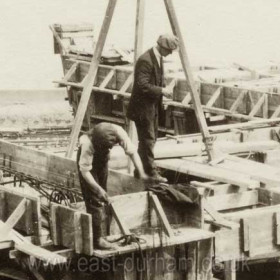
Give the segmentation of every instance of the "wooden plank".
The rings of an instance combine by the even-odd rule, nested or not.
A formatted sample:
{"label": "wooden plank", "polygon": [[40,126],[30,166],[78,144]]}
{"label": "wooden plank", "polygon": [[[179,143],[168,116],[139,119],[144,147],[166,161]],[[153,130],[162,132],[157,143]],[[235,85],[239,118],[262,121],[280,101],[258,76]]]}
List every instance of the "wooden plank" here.
{"label": "wooden plank", "polygon": [[216,90],[208,101],[206,105],[206,107],[213,107],[213,106],[217,100],[220,96],[222,91],[221,87],[218,87],[217,90]]}
{"label": "wooden plank", "polygon": [[268,119],[269,108],[268,107],[268,97],[266,94],[265,97],[263,105],[263,118]]}
{"label": "wooden plank", "polygon": [[71,80],[71,78],[76,71],[78,66],[78,62],[75,62],[68,71],[65,75],[63,79],[64,82],[67,82],[70,78]]}
{"label": "wooden plank", "polygon": [[[229,110],[220,108],[212,107],[207,107],[203,104],[202,107],[203,112],[206,112],[221,115],[232,117],[232,118],[240,120],[260,120],[260,118],[258,117],[251,117],[247,115],[243,114],[230,112]],[[111,94],[115,96],[120,96],[128,98],[130,98],[130,93],[126,92],[122,92],[118,90],[112,89],[100,89],[99,87],[93,86],[92,89],[93,91]],[[184,108],[193,109],[193,105],[191,104],[183,104],[180,102],[174,101],[168,100],[170,99],[166,99],[164,100],[163,101],[163,105],[166,106],[174,106],[178,108]],[[77,88],[83,88],[83,85],[77,83],[69,82],[58,81],[54,81],[54,83],[57,83],[62,85],[69,86]]]}
{"label": "wooden plank", "polygon": [[79,254],[83,253],[83,238],[82,234],[81,219],[81,215],[82,213],[76,211],[74,214],[74,219],[73,221],[74,225],[74,229],[75,247],[75,252]]}
{"label": "wooden plank", "polygon": [[19,251],[43,261],[48,264],[55,265],[61,263],[65,263],[67,259],[57,254],[51,252],[45,249],[40,247],[33,244],[26,238],[16,231],[12,229],[9,228],[6,224],[1,221],[1,228],[6,228],[10,230],[9,238],[14,242],[14,248]]}
{"label": "wooden plank", "polygon": [[171,26],[173,33],[178,36],[179,42],[179,53],[181,61],[187,82],[189,86],[196,115],[200,130],[205,140],[206,149],[208,156],[209,160],[212,160],[213,156],[210,140],[210,134],[208,130],[206,120],[202,108],[200,100],[194,81],[189,60],[187,54],[183,38],[178,21],[172,1],[164,0],[165,5],[168,16]]}
{"label": "wooden plank", "polygon": [[[14,244],[12,240],[11,242],[10,240],[8,241],[1,241],[0,244],[0,250],[6,249],[13,248]],[[2,236],[2,233],[1,234]]]}
{"label": "wooden plank", "polygon": [[82,23],[80,24],[55,24],[53,25],[55,29],[59,32],[63,33],[67,32],[71,33],[69,32],[77,33],[85,31],[91,31],[91,33],[94,29],[94,26],[91,24],[86,23]]}
{"label": "wooden plank", "polygon": [[280,245],[280,212],[276,213],[275,214],[275,224],[276,240],[276,244],[279,245]]}
{"label": "wooden plank", "polygon": [[65,246],[67,248],[76,249],[75,246],[75,230],[74,219],[75,211],[71,211],[71,209],[70,208],[59,206],[61,207],[57,208],[59,220],[60,221],[59,225],[61,234],[61,245]]}
{"label": "wooden plank", "polygon": [[131,85],[133,80],[133,74],[131,73],[127,78],[123,85],[122,86],[120,90],[120,92],[126,92]]}
{"label": "wooden plank", "polygon": [[16,208],[8,218],[5,223],[8,227],[13,228],[17,223],[23,215],[25,212],[27,208],[27,205],[31,203],[27,201],[26,198],[23,198],[21,202],[20,202]]}
{"label": "wooden plank", "polygon": [[[145,5],[146,0],[137,0],[136,13],[135,29],[134,48],[134,68],[137,60],[142,53],[143,51],[143,41],[144,27]],[[127,131],[130,138],[133,144],[137,146],[138,142],[138,136],[136,130],[136,128],[134,122],[127,118],[126,117],[127,127]],[[128,160],[128,171],[131,175],[132,174],[134,166],[133,162],[129,159]],[[127,105],[124,101],[125,113],[127,109]],[[132,79],[134,78],[133,76]]]}
{"label": "wooden plank", "polygon": [[57,208],[60,206],[53,203],[52,203],[50,207],[50,223],[51,235],[54,245],[58,245],[61,244],[61,236],[60,232],[59,221],[57,213]]}
{"label": "wooden plank", "polygon": [[263,94],[259,99],[256,104],[255,104],[253,108],[249,114],[249,117],[251,117],[255,116],[260,109],[265,100],[265,96],[267,95]]}
{"label": "wooden plank", "polygon": [[120,216],[119,216],[117,211],[114,205],[114,203],[111,203],[110,206],[112,210],[113,216],[118,225],[120,229],[122,234],[125,235],[130,235],[131,233],[129,229],[126,225],[122,220]]}
{"label": "wooden plank", "polygon": [[49,27],[53,33],[54,36],[58,43],[60,47],[62,52],[65,53],[67,53],[67,51],[60,37],[52,25],[49,26]]}
{"label": "wooden plank", "polygon": [[265,205],[276,205],[280,204],[280,194],[279,187],[275,187],[277,188],[268,188],[270,189],[260,188],[258,190],[259,202]]}
{"label": "wooden plank", "polygon": [[189,104],[192,99],[190,93],[188,92],[184,98],[182,102],[183,105],[185,106],[189,105]]}
{"label": "wooden plank", "polygon": [[211,206],[205,198],[203,198],[203,205],[206,212],[213,218],[214,222],[217,226],[223,227],[231,229],[238,228],[239,226],[238,224],[227,220],[223,218],[223,216],[214,209],[212,205]]}
{"label": "wooden plank", "polygon": [[215,132],[229,131],[235,129],[250,129],[248,128],[256,129],[259,127],[266,126],[270,126],[268,125],[273,124],[278,125],[276,124],[280,122],[280,117],[276,119],[257,120],[252,120],[245,123],[228,124],[226,125],[213,126],[209,128],[210,131]]}
{"label": "wooden plank", "polygon": [[242,235],[243,244],[242,242],[243,251],[247,253],[248,255],[250,252],[250,230],[249,223],[247,219],[241,219],[241,223]]}
{"label": "wooden plank", "polygon": [[[231,116],[235,118],[239,118],[244,119],[245,115],[247,117],[247,119],[252,119],[252,118],[247,116],[244,114],[246,113],[241,114],[237,113],[234,114],[229,111],[230,110],[226,110],[224,111],[216,111],[216,113],[226,115]],[[248,91],[248,89],[244,88],[237,88],[233,86],[229,86],[223,85],[222,88],[227,91],[234,90],[237,94],[235,94],[237,99],[238,95],[238,92],[244,91]],[[255,100],[255,96],[258,95],[265,93],[268,97],[269,99],[270,93],[258,90],[257,91],[253,91],[250,95],[254,97]],[[118,69],[125,72],[130,72],[131,70],[130,68],[126,67],[120,67],[122,66],[115,68]],[[184,105],[179,102],[175,103],[177,104],[173,103],[170,105],[179,106],[184,107],[182,106]],[[269,110],[270,112],[273,111],[275,106],[269,105]],[[183,79],[179,79],[179,84],[183,84],[186,83]],[[228,101],[229,107],[232,105],[232,101]],[[87,63],[83,61],[84,62],[80,62],[84,65],[88,64]],[[208,83],[207,82],[206,86],[208,85],[212,85],[214,84]],[[202,87],[206,84],[205,83],[201,83]],[[273,98],[275,95],[273,92],[272,94]],[[189,109],[192,106],[188,106]],[[108,67],[107,65],[107,69],[109,69]],[[215,85],[216,87],[217,89],[217,85]],[[203,91],[202,94],[203,96]]]}
{"label": "wooden plank", "polygon": [[213,196],[207,198],[208,203],[212,205],[213,208],[217,211],[226,210],[244,207],[248,207],[253,206],[258,204],[258,191],[256,190],[251,190],[253,191],[239,192],[241,193],[231,194],[227,194],[223,195]]}
{"label": "wooden plank", "polygon": [[67,149],[66,157],[71,159],[78,138],[84,117],[86,112],[92,89],[96,76],[98,68],[99,61],[101,56],[101,53],[103,49],[107,35],[111,21],[117,0],[110,0],[108,5],[97,43],[94,54],[93,55],[88,74],[88,78],[84,87],[83,91],[79,105],[74,122],[70,137],[70,141],[69,145]]}
{"label": "wooden plank", "polygon": [[92,221],[92,217],[90,214],[86,214],[84,212],[81,216],[81,228],[82,232],[83,248],[83,253],[90,256],[93,254],[93,236]]}
{"label": "wooden plank", "polygon": [[216,180],[222,182],[251,188],[255,188],[260,186],[259,182],[255,180],[251,180],[249,176],[241,173],[212,166],[203,164],[188,160],[176,159],[169,159],[167,160],[157,160],[156,163],[158,167],[175,171],[180,173],[192,175],[203,178],[211,180]]}
{"label": "wooden plank", "polygon": [[52,238],[55,245],[61,245],[67,248],[75,250],[75,253],[81,254],[92,255],[93,249],[93,241],[92,222],[92,218],[90,214],[84,213],[78,210],[72,209],[62,205],[52,204],[51,207],[51,216],[52,218],[51,231]]}
{"label": "wooden plank", "polygon": [[239,231],[232,231],[216,232],[215,238],[216,240],[216,257],[223,257],[233,259],[239,259],[242,257],[248,257],[247,251],[249,247],[250,258],[257,258],[266,255],[267,258],[274,255],[279,252],[279,247],[276,243],[275,230],[275,213],[279,213],[279,205],[274,206],[270,206],[248,210],[240,211],[233,213],[223,214],[224,217],[233,221],[238,222],[242,221],[243,218],[249,227],[249,232],[245,230],[245,236],[250,237],[245,239],[245,247],[243,240],[244,230],[242,229],[240,235]]}
{"label": "wooden plank", "polygon": [[2,190],[0,190],[0,220],[4,220],[6,217],[6,207],[5,192]]}
{"label": "wooden plank", "polygon": [[246,92],[245,91],[241,91],[243,92],[240,92],[237,98],[232,105],[230,109],[231,112],[235,112],[238,108],[243,100]]}
{"label": "wooden plank", "polygon": [[137,60],[142,53],[143,51],[143,42],[144,26],[145,6],[145,0],[137,0],[136,14],[135,31],[134,50],[134,65]]}
{"label": "wooden plank", "polygon": [[34,257],[47,263],[48,264],[52,265],[56,265],[60,263],[66,263],[67,259],[55,253],[53,253],[49,251],[38,246],[36,246],[31,243],[23,242],[25,243],[20,243],[22,244],[15,243],[15,249],[16,249],[26,254]]}
{"label": "wooden plank", "polygon": [[39,236],[41,233],[41,217],[40,204],[39,197],[34,196],[29,194],[28,193],[2,186],[0,189],[1,191],[5,192],[5,214],[4,221],[8,218],[17,207],[20,202],[25,198],[31,202],[26,205],[25,212],[22,217],[18,220],[14,228],[25,232],[26,234]]}
{"label": "wooden plank", "polygon": [[235,260],[231,260],[229,261],[225,261],[224,264],[224,274],[225,280],[236,280],[236,273],[237,269],[236,266],[236,262]]}
{"label": "wooden plank", "polygon": [[[149,211],[148,192],[139,192],[135,193],[110,197],[110,201],[113,206],[115,211],[120,219],[123,223],[126,228],[130,229],[134,229],[146,227],[149,225]],[[114,228],[111,228],[111,234],[117,234],[114,232]],[[137,209],[137,211],[134,210]]]}
{"label": "wooden plank", "polygon": [[[232,193],[236,193],[244,191],[248,190],[247,189],[246,187],[241,188],[241,187],[234,185],[223,183],[218,182],[214,181],[206,182],[190,181],[192,182],[190,183],[196,187],[201,187],[206,189],[213,195],[217,196],[224,195]],[[208,198],[212,198],[212,195],[211,197]]]}
{"label": "wooden plank", "polygon": [[[58,183],[65,184],[69,176],[70,179],[70,174],[77,174],[77,168],[74,160],[71,160],[63,157],[26,147],[18,145],[3,141],[0,141],[0,152],[11,156],[13,158],[12,167],[16,171],[24,173],[24,174],[33,176],[40,179],[46,180],[51,183]],[[79,188],[79,181],[77,176],[75,176],[75,180],[74,187]]]}
{"label": "wooden plank", "polygon": [[240,228],[236,229],[222,229],[215,232],[215,256],[220,262],[224,261],[233,260],[233,259],[238,260],[246,256],[245,255],[243,251],[242,249],[241,251],[242,238],[240,232]]}
{"label": "wooden plank", "polygon": [[278,117],[280,113],[280,104],[275,110],[271,116],[270,119],[274,119]]}
{"label": "wooden plank", "polygon": [[157,196],[153,194],[151,194],[150,197],[153,209],[156,211],[158,219],[160,220],[161,224],[162,225],[164,230],[168,237],[170,237],[174,236],[173,230],[172,229],[168,221],[163,209]]}
{"label": "wooden plank", "polygon": [[238,223],[241,219],[248,218],[254,218],[263,215],[268,214],[269,216],[276,212],[280,211],[280,206],[279,204],[277,205],[269,206],[256,208],[254,209],[248,209],[241,211],[231,212],[223,214],[223,217],[229,219],[233,221],[238,221]]}
{"label": "wooden plank", "polygon": [[[255,162],[248,160],[229,155],[228,155],[226,160],[219,166],[231,169],[237,171],[241,174],[250,174],[251,178],[269,186],[273,187],[273,186],[277,187],[280,183],[280,177],[279,173],[278,168],[261,163]],[[259,171],[262,170],[262,172]]]}
{"label": "wooden plank", "polygon": [[197,280],[198,265],[197,262],[198,247],[198,243],[197,242],[187,243],[187,250],[188,256],[187,254],[187,259],[191,261],[188,262],[187,276],[186,279],[191,280]]}
{"label": "wooden plank", "polygon": [[259,74],[256,70],[246,66],[242,65],[241,65],[238,63],[233,63],[234,66],[243,70],[246,71],[250,72],[252,77],[251,76],[252,80],[259,79]]}
{"label": "wooden plank", "polygon": [[[74,176],[74,183],[73,188],[79,190],[80,188],[80,183],[77,175],[78,173],[76,161],[75,159],[68,159],[57,155],[14,144],[0,140],[0,150],[2,154],[0,157],[4,154],[11,156],[13,159],[12,166],[13,170],[35,177],[41,180],[45,180],[51,183],[64,185],[68,180],[72,181]],[[134,177],[109,168],[108,181],[108,192],[109,196],[142,191],[145,189],[145,185],[143,181],[135,178]],[[114,164],[118,164],[120,160],[120,156],[116,157],[112,152],[110,166],[115,168]],[[24,196],[28,198],[30,197],[25,194]],[[10,191],[14,189],[9,188]]]}
{"label": "wooden plank", "polygon": [[100,85],[99,88],[104,89],[110,81],[115,74],[115,69],[111,69]]}
{"label": "wooden plank", "polygon": [[[93,255],[99,257],[104,258],[112,256],[117,256],[119,255],[137,251],[141,248],[141,250],[153,249],[171,246],[189,243],[190,242],[200,241],[206,239],[212,238],[214,235],[212,232],[200,229],[187,227],[181,227],[174,231],[175,235],[169,239],[166,235],[165,238],[157,232],[153,234],[142,234],[141,237],[147,242],[142,244],[133,243],[129,245],[125,246],[121,246],[114,250],[94,250]],[[114,240],[116,236],[109,236]]]}
{"label": "wooden plank", "polygon": [[85,85],[88,78],[88,74],[86,75],[85,75],[81,82],[80,81],[79,86],[83,89]]}
{"label": "wooden plank", "polygon": [[213,275],[212,274],[212,263],[213,253],[212,251],[213,239],[207,239],[198,242],[198,257],[197,263],[198,269],[197,273],[198,279],[205,280],[212,280]]}

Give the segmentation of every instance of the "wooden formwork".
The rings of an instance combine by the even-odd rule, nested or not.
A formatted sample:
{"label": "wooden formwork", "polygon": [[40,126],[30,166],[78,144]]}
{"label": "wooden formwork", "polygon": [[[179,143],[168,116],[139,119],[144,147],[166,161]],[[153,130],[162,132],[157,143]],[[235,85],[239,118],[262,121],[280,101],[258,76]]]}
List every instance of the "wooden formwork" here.
{"label": "wooden formwork", "polygon": [[[224,116],[223,122],[227,124],[227,119],[240,120],[268,119],[278,118],[280,110],[280,99],[277,93],[263,91],[220,84],[214,84],[202,82],[197,82],[196,86],[198,90],[204,112],[213,115],[219,115]],[[87,113],[89,119],[94,122],[102,120],[118,123],[125,126],[126,122],[125,114],[126,104],[125,100],[129,99],[132,85],[132,66],[116,66],[100,65],[98,69],[97,76],[93,87],[93,91]],[[180,122],[182,118],[178,118],[178,114],[182,114],[188,111],[192,111],[192,104],[188,87],[185,80],[173,74],[167,78],[167,84],[174,82],[176,83],[174,90],[173,100],[165,100],[161,119],[166,119],[161,125],[161,130],[166,129],[174,134],[174,122]],[[75,112],[78,105],[84,79],[87,75],[89,67],[89,63],[84,61],[64,58],[63,62],[67,73],[64,79],[56,82],[61,85],[67,86],[71,89],[68,92],[70,100]],[[188,115],[183,116],[187,122],[194,122],[196,117]],[[187,128],[180,130],[176,129],[176,134],[183,134],[187,132]],[[210,118],[209,124],[213,123]],[[171,113],[167,110],[170,107]]]}
{"label": "wooden formwork", "polygon": [[22,254],[29,256],[46,263],[47,264],[55,265],[59,263],[65,263],[67,259],[53,252],[51,252],[37,245],[42,245],[42,224],[41,217],[40,200],[38,196],[33,196],[22,191],[17,190],[13,190],[10,188],[2,187],[0,188],[1,196],[0,229],[1,227],[0,236],[0,249],[9,249],[16,250],[18,255]]}
{"label": "wooden formwork", "polygon": [[[104,250],[94,249],[92,242],[92,227],[89,215],[73,209],[58,205],[52,205],[51,209],[53,220],[52,235],[55,239],[57,244],[74,249],[76,253],[82,253],[89,256],[95,256],[102,259],[107,258],[113,259],[119,263],[117,270],[112,269],[108,279],[137,279],[141,273],[149,275],[149,279],[165,279],[165,277],[173,277],[171,278],[183,277],[186,279],[211,279],[212,241],[212,233],[201,229],[204,223],[201,209],[201,205],[196,205],[185,208],[186,212],[178,212],[174,209],[163,207],[156,196],[147,192],[140,192],[131,194],[115,196],[111,198],[112,217],[110,225],[110,233],[107,237],[108,240],[114,240],[123,234],[127,237],[131,235],[140,238],[139,242],[133,242],[129,244],[123,245],[119,242],[119,247],[114,250]],[[135,261],[145,261],[146,265],[144,271],[136,267],[132,269],[125,264],[133,259]],[[173,266],[172,269],[167,268],[169,260],[177,263],[182,262],[181,266]],[[191,192],[197,192],[192,187]],[[160,265],[156,262],[162,262]],[[204,265],[208,261],[207,266]]]}
{"label": "wooden formwork", "polygon": [[[146,260],[151,260],[161,252],[164,256],[174,260],[178,256],[185,255],[187,251],[190,256],[196,256],[197,263],[186,271],[175,271],[169,275],[173,277],[177,275],[207,279],[205,275],[201,277],[198,272],[202,260],[209,256],[210,240],[213,233],[215,242],[214,251],[211,256],[223,262],[228,266],[244,259],[251,261],[279,257],[278,216],[279,193],[277,189],[280,181],[278,168],[227,155],[221,158],[219,162],[209,165],[201,153],[201,135],[191,135],[161,140],[178,147],[181,153],[185,153],[183,158],[168,159],[164,148],[157,164],[160,168],[177,173],[185,173],[187,182],[190,178],[196,177],[197,181],[191,183],[202,194],[200,207],[200,211],[194,213],[200,219],[194,219],[194,223],[188,224],[192,220],[189,209],[185,211],[186,216],[180,213],[180,217],[162,202],[162,209],[168,222],[163,234],[164,238],[160,240],[155,232],[153,239],[142,246]],[[2,167],[8,167],[24,174],[36,176],[49,182],[62,184],[66,186],[78,188],[76,161],[19,146],[6,142],[0,141]],[[109,191],[110,195],[121,195],[111,198],[120,222],[112,221],[111,234],[115,236],[124,233],[119,229],[120,224],[131,232],[140,232],[141,227],[153,221],[158,221],[158,216],[151,215],[151,201],[147,193],[140,192],[145,189],[145,185],[129,176],[110,170],[109,179]],[[92,244],[91,216],[75,209],[59,205],[52,205],[52,237],[55,243],[75,252],[98,258],[114,257],[114,252],[95,250]],[[279,128],[273,123],[258,122],[212,127],[217,143],[233,141],[236,145],[234,152],[250,152],[255,144],[254,151],[276,154],[280,151],[277,136]],[[125,263],[127,254],[139,254],[137,244],[120,247],[118,262]],[[138,276],[130,271],[119,268],[110,279],[118,279],[119,275],[133,279]],[[171,227],[174,237],[168,237],[168,223]],[[168,272],[160,270],[150,274],[163,274]],[[179,220],[183,220],[188,227],[183,227]],[[263,242],[257,242],[265,235]],[[211,275],[208,267],[206,275]],[[163,213],[160,209],[156,213]],[[23,218],[29,222],[30,218]],[[119,194],[134,193],[125,195]]]}
{"label": "wooden formwork", "polygon": [[[204,112],[212,116],[219,115],[224,117],[218,120],[225,123],[230,119],[237,120],[250,120],[260,118],[268,119],[278,117],[280,112],[280,102],[278,93],[275,90],[276,85],[275,76],[278,72],[269,71],[264,75],[260,74],[256,75],[257,72],[247,67],[233,66],[235,71],[242,74],[235,73],[232,78],[216,78],[214,82],[207,82],[200,78],[195,82],[195,86],[200,98]],[[129,99],[132,87],[133,69],[132,65],[117,66],[103,65],[99,65],[86,117],[83,126],[88,127],[90,122],[96,123],[102,120],[116,123],[126,127],[127,123],[125,116],[127,101]],[[55,82],[62,86],[66,86],[68,89],[69,100],[75,112],[78,106],[80,95],[83,89],[84,83],[88,73],[92,53],[87,52],[74,43],[75,50],[69,46],[69,37],[73,36],[73,40],[81,32],[79,36],[89,38],[89,26],[82,26],[53,25],[51,28],[53,32],[56,46],[55,52],[57,52],[57,46],[60,45],[60,54],[63,54],[62,61],[65,77],[61,80]],[[161,120],[159,131],[171,134],[181,134],[195,132],[186,124],[195,122],[196,118],[190,114],[183,114],[194,109],[191,101],[190,88],[183,76],[182,73],[177,71],[166,75],[166,85],[175,84],[173,97],[172,100],[164,100],[164,109],[161,113]],[[212,67],[199,67],[202,73],[204,68],[210,73],[219,70]],[[207,124],[215,123],[210,117]],[[223,69],[221,69],[218,75],[223,76]],[[229,69],[224,69],[227,74]],[[236,81],[238,76],[241,81]],[[197,77],[201,77],[198,71]],[[269,81],[271,81],[271,87],[269,87]],[[247,77],[244,73],[248,73]],[[197,127],[194,128],[198,131]]]}

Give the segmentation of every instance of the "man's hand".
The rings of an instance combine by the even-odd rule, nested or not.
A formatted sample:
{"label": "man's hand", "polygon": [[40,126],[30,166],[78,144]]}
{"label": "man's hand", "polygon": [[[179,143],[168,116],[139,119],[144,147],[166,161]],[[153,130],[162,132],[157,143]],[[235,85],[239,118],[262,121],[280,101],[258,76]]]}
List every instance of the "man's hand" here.
{"label": "man's hand", "polygon": [[172,99],[173,91],[174,90],[168,87],[164,87],[166,88],[162,88],[162,92],[163,96],[169,99]]}
{"label": "man's hand", "polygon": [[98,195],[98,198],[103,202],[108,203],[109,202],[108,195],[105,190],[102,189],[102,191],[101,189]]}
{"label": "man's hand", "polygon": [[148,180],[150,177],[145,173],[144,173],[140,175],[140,178],[144,180]]}

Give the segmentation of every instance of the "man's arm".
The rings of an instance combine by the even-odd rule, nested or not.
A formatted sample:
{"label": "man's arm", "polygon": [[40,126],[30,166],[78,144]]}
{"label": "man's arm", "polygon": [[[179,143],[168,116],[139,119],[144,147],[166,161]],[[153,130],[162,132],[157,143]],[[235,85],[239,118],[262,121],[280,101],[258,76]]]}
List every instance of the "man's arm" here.
{"label": "man's arm", "polygon": [[144,179],[148,179],[148,177],[145,172],[143,168],[142,162],[137,152],[134,152],[134,153],[130,155],[130,157],[133,163],[139,174],[140,178]]}
{"label": "man's arm", "polygon": [[99,198],[104,201],[107,201],[108,199],[107,195],[105,191],[96,181],[92,175],[90,171],[91,171],[93,167],[92,164],[94,153],[94,152],[91,141],[85,136],[86,137],[81,136],[84,138],[80,139],[81,143],[81,153],[79,161],[79,169],[83,178],[84,178],[93,194],[94,195],[95,195]]}
{"label": "man's arm", "polygon": [[142,91],[147,94],[151,97],[155,97],[160,95],[164,95],[167,98],[172,98],[172,92],[169,88],[157,86],[150,83],[151,77],[153,74],[154,76],[153,70],[153,66],[151,65],[146,61],[138,61],[138,62],[135,69],[135,82]]}
{"label": "man's arm", "polygon": [[88,187],[89,185],[91,191],[99,197],[102,201],[107,202],[108,202],[108,196],[106,192],[96,181],[92,175],[89,171],[81,171],[81,173],[83,177],[88,184]]}

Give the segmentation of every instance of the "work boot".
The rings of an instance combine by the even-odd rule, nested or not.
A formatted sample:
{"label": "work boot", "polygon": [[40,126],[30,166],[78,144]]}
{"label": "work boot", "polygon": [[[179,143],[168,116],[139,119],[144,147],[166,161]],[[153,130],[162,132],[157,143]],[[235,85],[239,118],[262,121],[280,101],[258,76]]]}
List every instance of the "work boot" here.
{"label": "work boot", "polygon": [[100,237],[95,243],[95,247],[96,249],[105,250],[116,250],[118,248],[117,245],[112,244],[105,239],[106,238]]}

